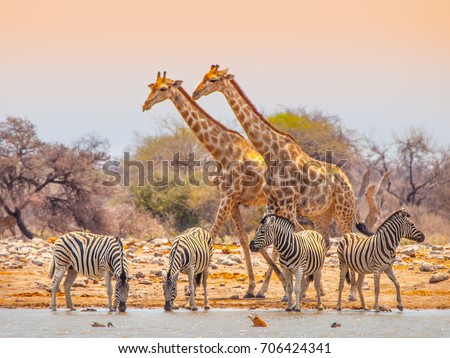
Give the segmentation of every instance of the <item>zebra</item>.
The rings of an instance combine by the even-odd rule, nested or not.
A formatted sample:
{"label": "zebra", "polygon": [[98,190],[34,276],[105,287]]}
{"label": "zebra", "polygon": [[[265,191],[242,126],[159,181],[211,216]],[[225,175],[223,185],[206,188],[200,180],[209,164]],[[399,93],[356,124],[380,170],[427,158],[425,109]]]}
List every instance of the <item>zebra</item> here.
{"label": "zebra", "polygon": [[[314,280],[314,284],[317,295],[317,307],[320,311],[324,308],[321,302],[320,285],[322,272],[321,271],[325,260],[326,250],[326,246],[321,234],[313,230],[306,230],[296,233],[294,231],[294,224],[286,218],[273,214],[269,214],[263,218],[254,238],[250,243],[250,251],[257,252],[263,248],[273,244],[279,253],[279,260],[282,271],[286,281],[286,288],[288,301],[286,311],[301,311],[301,301],[306,290],[307,280],[310,281]],[[294,307],[292,304],[292,292],[295,291],[296,298]],[[293,276],[295,276],[295,289],[293,289]]]}
{"label": "zebra", "polygon": [[[163,288],[165,299],[164,310],[169,311],[174,307],[173,303],[177,295],[177,281],[180,272],[188,274],[190,295],[189,308],[194,311],[198,310],[195,301],[195,289],[202,281],[204,292],[204,309],[209,310],[207,291],[207,281],[209,264],[212,256],[213,246],[212,238],[208,232],[198,227],[186,229],[183,233],[176,237],[172,245],[169,258],[169,267],[167,272],[164,268],[161,273],[163,278]],[[196,283],[194,286],[194,277],[195,276]]]}
{"label": "zebra", "polygon": [[[81,232],[71,232],[59,237],[55,242],[53,255],[49,272],[49,278],[53,277],[52,288],[52,298],[50,308],[56,312],[56,293],[66,270],[68,271],[64,283],[64,287],[67,306],[70,310],[75,310],[71,300],[70,291],[72,285],[79,273],[87,277],[100,277],[104,275],[108,298],[108,307],[111,311],[115,311],[118,305],[119,312],[125,312],[129,289],[128,276],[128,264],[123,252],[123,246],[121,241],[118,237],[99,235]],[[114,306],[112,303],[112,289],[111,278],[113,275],[116,281]]]}
{"label": "zebra", "polygon": [[402,237],[421,243],[425,238],[424,234],[417,229],[411,219],[409,214],[403,209],[395,212],[379,226],[374,235],[369,236],[353,233],[346,234],[339,243],[337,252],[339,260],[340,275],[338,300],[336,309],[341,311],[341,298],[345,279],[349,284],[349,269],[358,273],[357,286],[358,292],[363,309],[368,310],[364,300],[362,289],[362,284],[364,280],[365,274],[374,273],[375,298],[374,307],[376,313],[380,311],[378,300],[380,289],[380,279],[381,273],[385,272],[394,284],[396,289],[397,299],[397,308],[402,312],[403,306],[400,291],[400,286],[398,281],[395,276],[392,266],[396,255],[396,250]]}

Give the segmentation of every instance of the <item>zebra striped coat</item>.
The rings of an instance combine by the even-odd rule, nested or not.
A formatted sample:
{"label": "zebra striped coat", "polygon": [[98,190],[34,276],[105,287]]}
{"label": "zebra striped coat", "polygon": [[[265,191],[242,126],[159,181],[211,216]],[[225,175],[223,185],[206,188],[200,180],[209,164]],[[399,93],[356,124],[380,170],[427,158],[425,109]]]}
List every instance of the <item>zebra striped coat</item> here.
{"label": "zebra striped coat", "polygon": [[[104,276],[107,289],[108,299],[108,306],[110,310],[115,310],[119,305],[119,311],[124,312],[126,309],[126,302],[128,295],[129,286],[128,281],[128,264],[123,252],[123,248],[121,240],[113,236],[107,236],[81,232],[70,232],[58,238],[54,245],[54,251],[49,272],[49,278],[54,277],[52,287],[52,296],[51,309],[56,311],[56,293],[59,287],[61,281],[66,271],[67,273],[64,284],[67,307],[72,310],[74,310],[70,294],[70,289],[78,274],[79,273],[87,277],[99,277]],[[115,294],[115,301],[113,306],[112,302],[112,291],[111,278],[113,275],[116,279]]]}
{"label": "zebra striped coat", "polygon": [[[301,307],[301,300],[306,288],[306,282],[305,275],[309,280],[314,279],[317,296],[317,304],[319,309],[324,309],[321,303],[320,288],[321,270],[325,260],[326,248],[325,243],[320,233],[312,230],[305,230],[294,234],[294,224],[286,218],[272,214],[264,217],[254,239],[250,243],[250,251],[256,252],[263,248],[273,244],[279,252],[279,262],[286,280],[288,301],[287,311],[293,310],[300,311]],[[293,278],[293,274],[296,278],[296,284],[295,288],[296,302],[292,307]]]}
{"label": "zebra striped coat", "polygon": [[[188,275],[189,280],[190,298],[189,307],[193,310],[197,310],[194,297],[196,286],[200,285],[201,280],[203,282],[204,294],[204,301],[205,309],[209,309],[207,294],[207,282],[208,270],[212,254],[213,247],[212,238],[208,232],[199,227],[195,227],[187,230],[175,238],[171,248],[169,259],[169,267],[168,271],[162,270],[164,296],[165,294],[165,304],[164,309],[168,310],[172,309],[174,301],[177,295],[177,281],[180,272]],[[194,276],[196,283],[194,285]]]}
{"label": "zebra striped coat", "polygon": [[380,308],[378,302],[380,277],[381,273],[385,272],[394,284],[397,292],[397,306],[399,310],[403,310],[403,306],[400,293],[400,287],[393,270],[392,265],[396,256],[396,250],[402,237],[406,238],[419,242],[423,242],[425,237],[423,233],[418,230],[410,219],[409,214],[402,209],[394,213],[379,226],[374,235],[368,236],[352,233],[345,235],[339,243],[337,252],[338,254],[340,271],[339,294],[338,298],[337,309],[341,311],[341,297],[345,279],[349,282],[348,269],[353,270],[358,273],[357,287],[363,309],[367,310],[362,291],[362,286],[365,274],[374,273],[375,298],[374,309],[379,312]]}

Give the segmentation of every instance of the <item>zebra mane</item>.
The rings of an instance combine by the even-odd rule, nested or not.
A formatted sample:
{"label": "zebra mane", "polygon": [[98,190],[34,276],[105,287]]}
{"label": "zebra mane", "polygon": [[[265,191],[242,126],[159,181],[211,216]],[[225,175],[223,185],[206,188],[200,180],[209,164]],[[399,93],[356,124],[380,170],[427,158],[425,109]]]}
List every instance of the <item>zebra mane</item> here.
{"label": "zebra mane", "polygon": [[[170,280],[172,276],[173,263],[176,261],[172,258],[171,260],[170,258],[169,268],[167,272],[167,279]],[[174,254],[177,250],[178,252],[178,248],[180,241],[179,239],[178,239],[175,245],[177,245],[174,248]]]}
{"label": "zebra mane", "polygon": [[392,220],[392,219],[400,214],[404,213],[406,217],[409,217],[409,215],[404,209],[400,209],[391,214],[388,218],[384,220],[382,224],[380,224],[376,231],[377,234],[381,228],[382,229],[385,225],[387,223]]}
{"label": "zebra mane", "polygon": [[115,236],[120,248],[121,266],[121,271],[120,278],[123,282],[124,281],[127,279],[127,275],[124,269],[124,259],[123,244],[121,239],[117,236]]}
{"label": "zebra mane", "polygon": [[264,216],[261,222],[261,224],[266,224],[268,219],[271,217],[273,217],[280,221],[285,223],[291,226],[292,230],[295,230],[295,226],[293,222],[285,217],[274,214],[269,214],[265,216]]}

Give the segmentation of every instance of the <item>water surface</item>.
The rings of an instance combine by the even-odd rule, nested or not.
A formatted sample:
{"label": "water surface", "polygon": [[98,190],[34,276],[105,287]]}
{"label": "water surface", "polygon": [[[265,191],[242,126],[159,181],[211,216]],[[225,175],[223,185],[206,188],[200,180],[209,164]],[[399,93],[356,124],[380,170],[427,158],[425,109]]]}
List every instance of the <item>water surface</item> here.
{"label": "water surface", "polygon": [[[332,310],[305,310],[300,313],[290,313],[278,310],[213,309],[209,311],[200,310],[196,312],[181,310],[166,313],[161,309],[131,309],[122,314],[101,309],[96,312],[67,311],[63,309],[56,311],[32,309],[0,309],[0,337],[78,337],[82,338],[117,337],[147,338],[167,337],[242,338],[259,337],[295,337],[314,338],[327,337],[331,338],[350,337],[377,338],[390,337],[400,338],[409,337],[427,338],[450,337],[450,310],[411,310],[379,313],[350,310],[339,312]],[[247,316],[255,312],[267,323],[267,327],[253,327]],[[93,328],[91,322],[99,322],[103,324],[112,323],[114,328]],[[338,328],[330,328],[335,321],[342,325]]]}

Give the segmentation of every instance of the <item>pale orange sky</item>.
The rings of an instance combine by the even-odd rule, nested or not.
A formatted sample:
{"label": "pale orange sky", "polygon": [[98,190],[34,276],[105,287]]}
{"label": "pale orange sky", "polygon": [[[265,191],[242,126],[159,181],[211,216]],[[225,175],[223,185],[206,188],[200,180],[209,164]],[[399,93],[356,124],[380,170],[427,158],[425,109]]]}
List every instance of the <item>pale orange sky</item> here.
{"label": "pale orange sky", "polygon": [[[342,119],[345,127],[382,137],[409,125],[423,125],[442,144],[448,145],[447,133],[450,126],[450,1],[355,1],[292,0],[288,1],[229,1],[219,4],[209,1],[41,1],[14,1],[0,0],[0,116],[15,115],[26,117],[35,123],[44,139],[70,141],[86,133],[94,131],[111,140],[113,153],[117,154],[132,142],[134,133],[148,134],[156,130],[158,116],[178,115],[171,103],[157,105],[150,113],[141,114],[140,107],[148,93],[147,84],[153,81],[158,70],[167,70],[169,77],[184,80],[184,87],[190,93],[213,62],[228,67],[249,97],[264,113],[269,114],[286,107],[303,107],[323,110]],[[215,117],[228,125],[237,126],[224,98],[217,94],[200,100],[200,104]]]}

